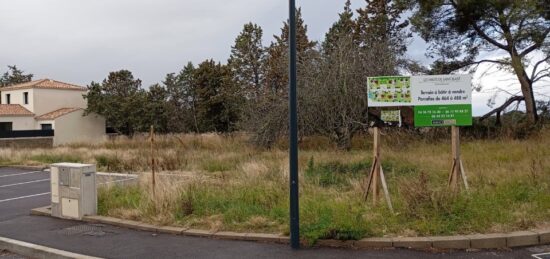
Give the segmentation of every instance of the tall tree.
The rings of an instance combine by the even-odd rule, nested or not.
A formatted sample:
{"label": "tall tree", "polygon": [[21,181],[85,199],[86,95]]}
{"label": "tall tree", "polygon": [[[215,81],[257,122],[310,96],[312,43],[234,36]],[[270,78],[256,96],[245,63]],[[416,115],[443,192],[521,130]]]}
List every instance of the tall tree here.
{"label": "tall tree", "polygon": [[25,83],[31,81],[33,77],[33,74],[25,74],[23,70],[18,69],[16,65],[12,65],[14,66],[8,66],[8,71],[4,73],[2,77],[0,79],[0,87],[4,87],[17,84]]}
{"label": "tall tree", "polygon": [[347,0],[345,4],[344,11],[339,14],[339,20],[333,24],[325,36],[325,39],[322,44],[323,50],[326,54],[332,53],[331,52],[338,47],[337,46],[342,37],[347,37],[353,35],[356,24],[353,17],[354,13],[351,7],[351,0]]}
{"label": "tall tree", "polygon": [[186,128],[195,132],[200,132],[198,123],[197,114],[197,99],[198,101],[197,90],[195,81],[195,74],[196,68],[190,61],[180,72],[178,75],[178,80],[182,87],[184,109],[188,111],[187,116],[185,121],[189,126],[186,125]]}
{"label": "tall tree", "polygon": [[186,66],[177,74],[173,73],[167,74],[163,82],[166,87],[167,95],[167,102],[169,118],[168,119],[168,126],[171,132],[199,132],[196,111],[196,95],[194,79],[195,67],[191,62],[188,62]]}
{"label": "tall tree", "polygon": [[[285,93],[288,86],[288,73],[287,69],[288,65],[288,53],[289,31],[289,22],[285,21],[281,30],[280,36],[274,35],[275,40],[271,44],[267,51],[266,64],[266,83],[272,92]],[[300,63],[304,65],[308,52],[314,49],[316,42],[310,41],[307,35],[307,26],[302,17],[301,8],[296,9],[296,34],[297,54],[299,65],[298,70],[300,70]]]}
{"label": "tall tree", "polygon": [[260,26],[252,23],[244,24],[243,30],[235,40],[235,44],[232,48],[228,64],[234,76],[235,81],[240,87],[242,92],[246,97],[248,99],[256,99],[259,97],[262,90],[264,78],[263,69],[263,60],[265,56],[265,49],[262,44],[263,31]]}
{"label": "tall tree", "polygon": [[107,78],[101,83],[92,82],[88,87],[88,93],[84,96],[88,103],[86,111],[88,113],[93,112],[104,116],[107,121],[107,125],[114,128],[121,133],[130,135],[136,132],[147,130],[148,126],[143,124],[143,114],[145,114],[146,104],[147,98],[146,93],[141,87],[141,80],[135,79],[130,71],[126,70],[122,70],[114,72],[110,72]]}
{"label": "tall tree", "polygon": [[237,92],[233,83],[231,72],[227,66],[217,63],[212,60],[207,60],[198,65],[193,74],[193,81],[196,100],[194,100],[198,125],[200,132],[226,132],[235,130],[235,124],[238,119],[238,104]]}
{"label": "tall tree", "polygon": [[168,93],[165,87],[159,84],[155,84],[151,86],[147,92],[146,97],[146,103],[142,104],[146,107],[145,112],[142,116],[144,117],[142,124],[142,126],[146,127],[149,125],[154,126],[156,132],[163,133],[174,132],[175,130],[169,127],[169,121],[171,114],[171,110],[168,102]]}
{"label": "tall tree", "polygon": [[378,49],[381,43],[388,50],[381,52],[376,58],[380,58],[379,67],[380,69],[378,74],[399,74],[398,67],[405,67],[407,63],[404,57],[407,50],[407,46],[412,35],[407,29],[409,22],[402,17],[407,8],[401,1],[395,0],[365,0],[366,6],[357,10],[358,14],[355,31],[355,37],[358,45],[362,48],[363,52],[368,51],[373,48]]}
{"label": "tall tree", "polygon": [[[516,1],[512,0],[470,0],[466,1],[450,0],[425,1],[415,0],[408,0],[414,13],[411,19],[413,26],[427,42],[431,43],[430,49],[434,56],[438,57],[437,68],[443,71],[452,71],[478,64],[485,63],[497,64],[501,68],[513,71],[517,77],[526,105],[526,111],[529,121],[533,123],[538,121],[536,102],[532,85],[544,78],[550,77],[550,70],[548,66],[550,59],[550,20],[547,1],[533,0]],[[486,58],[480,54],[489,53],[505,53],[503,58]],[[538,50],[542,53],[542,58],[535,60],[530,55]],[[532,65],[530,73],[526,69]]]}
{"label": "tall tree", "polygon": [[[383,38],[392,39],[391,33],[381,29],[377,31],[373,29],[379,26],[377,19],[372,18],[383,15],[378,13],[371,15],[372,9],[364,9],[362,14],[368,13],[371,20],[365,21],[366,17],[361,17],[362,27],[357,26],[353,18],[349,0],[345,5],[344,10],[340,15],[340,19],[331,27],[324,40],[322,55],[313,62],[316,65],[306,70],[304,86],[299,94],[300,100],[301,117],[304,118],[304,124],[312,133],[319,134],[329,137],[340,149],[350,149],[353,136],[366,127],[368,115],[367,95],[365,84],[367,77],[398,71],[395,58],[402,54],[387,55],[396,49],[387,47],[387,41],[377,40]],[[371,38],[364,38],[360,42],[357,32],[358,27],[371,32]]]}
{"label": "tall tree", "polygon": [[170,73],[165,76],[164,82],[162,82],[165,87],[166,93],[166,106],[168,117],[167,123],[167,127],[170,128],[171,132],[183,132],[185,128],[185,123],[183,120],[186,111],[184,107],[184,97],[183,88],[177,77],[175,73]]}

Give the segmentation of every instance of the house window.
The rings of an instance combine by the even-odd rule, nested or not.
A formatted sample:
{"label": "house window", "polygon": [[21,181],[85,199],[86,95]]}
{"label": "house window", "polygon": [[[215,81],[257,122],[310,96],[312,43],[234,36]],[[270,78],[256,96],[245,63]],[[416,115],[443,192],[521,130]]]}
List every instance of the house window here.
{"label": "house window", "polygon": [[51,123],[49,124],[40,124],[41,126],[41,130],[52,130],[53,128],[52,129],[52,125]]}
{"label": "house window", "polygon": [[28,92],[24,92],[23,95],[24,104],[28,104],[29,103],[28,98]]}
{"label": "house window", "polygon": [[12,131],[12,122],[0,122],[0,132],[3,132]]}
{"label": "house window", "polygon": [[6,104],[11,104],[11,94],[6,94]]}

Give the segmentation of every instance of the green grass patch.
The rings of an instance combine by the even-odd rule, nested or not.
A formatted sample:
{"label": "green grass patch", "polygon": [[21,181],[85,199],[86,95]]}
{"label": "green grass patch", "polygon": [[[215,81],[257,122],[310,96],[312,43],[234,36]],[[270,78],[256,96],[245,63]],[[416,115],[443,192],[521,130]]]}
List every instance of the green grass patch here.
{"label": "green grass patch", "polygon": [[236,161],[229,159],[213,159],[211,160],[207,160],[202,163],[201,168],[206,171],[209,172],[223,172],[232,170],[236,168]]}
{"label": "green grass patch", "polygon": [[313,156],[309,161],[305,170],[305,175],[309,181],[312,181],[321,186],[326,187],[330,186],[347,187],[349,186],[349,179],[356,179],[360,177],[363,177],[368,174],[371,166],[371,162],[358,162],[346,164],[336,161],[333,162],[315,163]]}
{"label": "green grass patch", "polygon": [[145,200],[143,197],[143,190],[137,185],[131,185],[127,186],[121,185],[114,185],[116,186],[109,187],[99,188],[98,195],[98,215],[109,215],[112,211],[116,210],[131,209],[136,209],[140,208]]}

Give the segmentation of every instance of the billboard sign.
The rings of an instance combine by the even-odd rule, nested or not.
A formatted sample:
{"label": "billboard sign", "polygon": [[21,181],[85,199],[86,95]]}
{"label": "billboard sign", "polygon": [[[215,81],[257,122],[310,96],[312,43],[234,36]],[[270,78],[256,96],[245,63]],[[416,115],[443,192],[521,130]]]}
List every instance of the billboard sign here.
{"label": "billboard sign", "polygon": [[391,76],[369,77],[367,85],[368,97],[368,107],[414,106],[415,126],[419,127],[434,126],[468,126],[472,124],[471,91],[471,75],[431,75],[427,76]]}

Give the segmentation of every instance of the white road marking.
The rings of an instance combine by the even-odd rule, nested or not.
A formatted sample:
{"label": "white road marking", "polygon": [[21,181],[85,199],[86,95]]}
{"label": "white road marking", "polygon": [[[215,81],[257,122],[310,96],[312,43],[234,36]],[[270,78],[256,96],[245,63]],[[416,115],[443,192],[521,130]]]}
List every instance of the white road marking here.
{"label": "white road marking", "polygon": [[17,252],[24,256],[42,257],[65,258],[88,259],[98,259],[100,258],[70,252],[62,250],[52,248],[39,245],[11,239],[0,237],[0,243],[5,247],[15,248]]}
{"label": "white road marking", "polygon": [[0,200],[0,203],[16,200],[28,198],[40,196],[47,195],[51,193],[49,192],[45,193],[43,193],[30,195],[24,196],[13,198],[6,199],[2,200]]}
{"label": "white road marking", "polygon": [[550,258],[550,253],[543,253],[539,254],[535,254],[531,255],[535,258],[540,259],[546,258]]}
{"label": "white road marking", "polygon": [[4,185],[0,185],[0,188],[2,188],[14,186],[29,184],[39,182],[49,181],[51,179],[40,179],[42,180],[37,180],[24,182],[12,184]]}
{"label": "white road marking", "polygon": [[34,172],[29,172],[14,174],[4,175],[0,175],[0,178],[9,177],[23,175],[38,173],[42,172],[44,171],[32,171]]}

